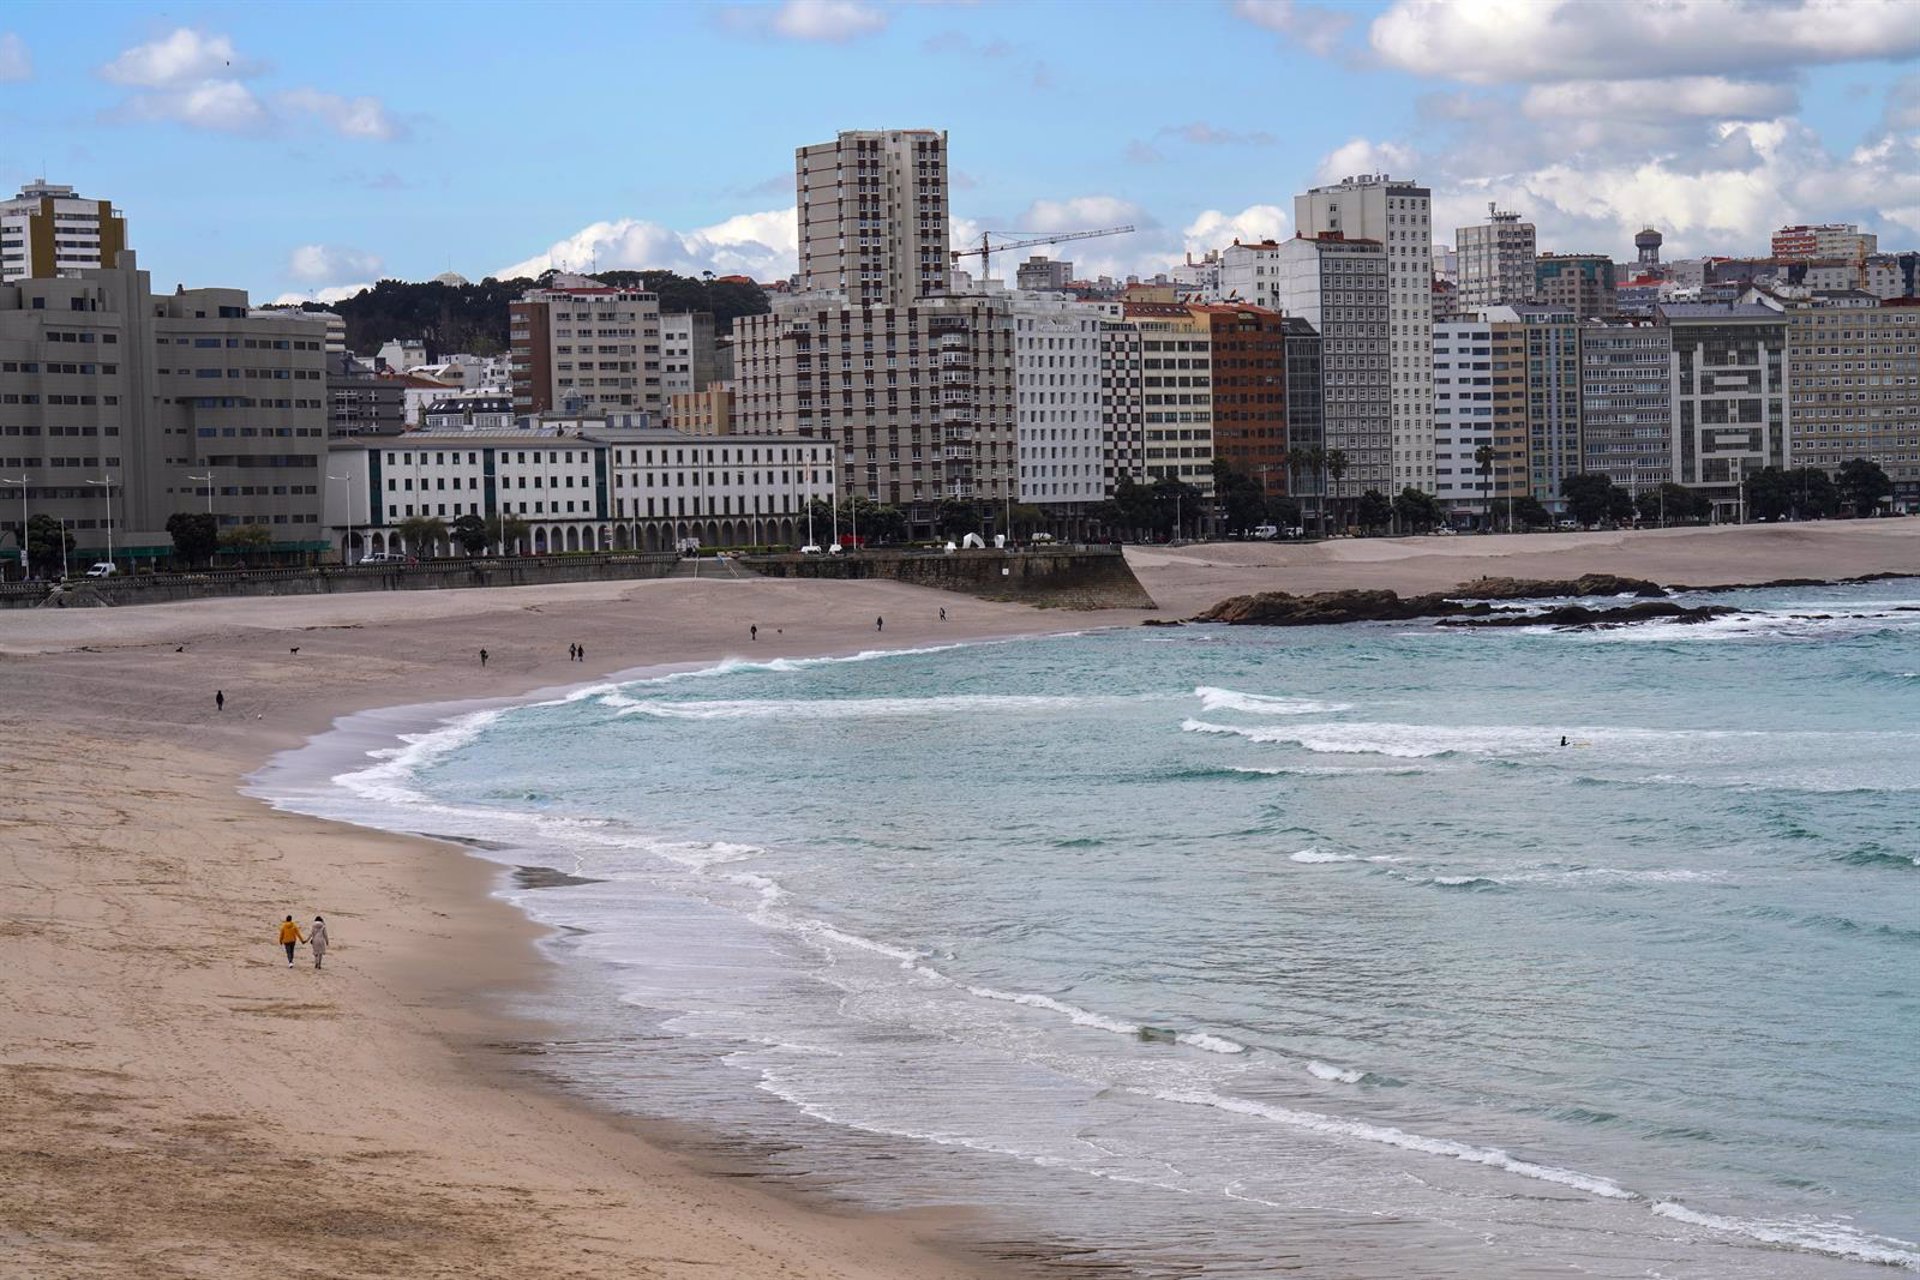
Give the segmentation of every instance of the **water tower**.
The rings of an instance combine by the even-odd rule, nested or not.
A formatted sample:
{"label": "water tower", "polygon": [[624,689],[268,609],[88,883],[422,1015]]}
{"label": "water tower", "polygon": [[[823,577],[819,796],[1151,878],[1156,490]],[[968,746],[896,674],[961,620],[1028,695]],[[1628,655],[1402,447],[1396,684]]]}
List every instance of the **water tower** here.
{"label": "water tower", "polygon": [[1650,274],[1646,269],[1660,266],[1660,251],[1663,240],[1662,233],[1650,226],[1639,231],[1633,239],[1638,253],[1638,262],[1643,270],[1642,274]]}

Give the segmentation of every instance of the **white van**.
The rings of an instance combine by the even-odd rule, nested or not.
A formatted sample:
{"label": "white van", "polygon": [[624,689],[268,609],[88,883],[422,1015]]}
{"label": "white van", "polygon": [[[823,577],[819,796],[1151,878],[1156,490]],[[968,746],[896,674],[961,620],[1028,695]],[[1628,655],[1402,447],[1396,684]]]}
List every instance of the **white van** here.
{"label": "white van", "polygon": [[85,576],[92,578],[103,578],[115,575],[117,571],[117,565],[112,562],[97,562],[88,569]]}

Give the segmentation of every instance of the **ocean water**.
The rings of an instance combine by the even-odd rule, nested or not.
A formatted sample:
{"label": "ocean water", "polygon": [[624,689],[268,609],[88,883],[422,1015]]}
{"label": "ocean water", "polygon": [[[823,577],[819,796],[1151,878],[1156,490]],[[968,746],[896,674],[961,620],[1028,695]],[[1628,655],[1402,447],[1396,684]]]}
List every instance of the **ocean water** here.
{"label": "ocean water", "polygon": [[758,1140],[775,1172],[878,1206],[985,1204],[1006,1233],[1038,1232],[1154,1275],[1837,1277],[1920,1269],[1920,583],[1737,593],[1738,618],[1602,632],[1460,631],[1428,626],[1135,629],[824,660],[730,662],[460,717],[366,756],[281,802],[336,817],[468,838],[503,863],[554,868],[575,882],[504,891],[555,932],[561,991],[545,1011],[578,1032],[551,1046],[544,1066],[609,1103]]}

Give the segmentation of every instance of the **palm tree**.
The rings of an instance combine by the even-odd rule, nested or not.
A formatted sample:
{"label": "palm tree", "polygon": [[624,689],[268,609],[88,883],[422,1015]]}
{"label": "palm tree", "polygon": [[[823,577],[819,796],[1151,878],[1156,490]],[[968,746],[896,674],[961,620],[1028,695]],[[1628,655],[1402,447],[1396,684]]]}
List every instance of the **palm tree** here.
{"label": "palm tree", "polygon": [[1330,477],[1335,495],[1336,520],[1340,520],[1341,505],[1338,494],[1338,489],[1350,465],[1348,455],[1342,449],[1334,449],[1325,452],[1322,462],[1323,476]]}
{"label": "palm tree", "polygon": [[1481,473],[1483,497],[1483,532],[1491,532],[1490,472],[1495,453],[1490,444],[1484,443],[1476,448],[1473,457]]}

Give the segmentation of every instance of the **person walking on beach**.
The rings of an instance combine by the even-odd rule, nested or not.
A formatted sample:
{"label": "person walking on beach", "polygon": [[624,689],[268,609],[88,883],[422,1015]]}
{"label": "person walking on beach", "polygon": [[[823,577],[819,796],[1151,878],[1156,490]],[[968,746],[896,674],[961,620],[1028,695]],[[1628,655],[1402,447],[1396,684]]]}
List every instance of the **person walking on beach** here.
{"label": "person walking on beach", "polygon": [[584,646],[576,644],[575,648],[576,652],[576,661],[584,662]]}
{"label": "person walking on beach", "polygon": [[884,617],[876,617],[876,631],[880,632],[884,630]]}
{"label": "person walking on beach", "polygon": [[287,915],[279,928],[279,941],[285,950],[288,968],[294,966],[295,951],[297,944],[306,940],[291,915]]}
{"label": "person walking on beach", "polygon": [[323,967],[324,956],[329,946],[327,927],[323,918],[317,914],[306,936],[312,952],[316,969]]}
{"label": "person walking on beach", "polygon": [[577,650],[578,646],[570,643],[569,648],[569,662],[577,661]]}
{"label": "person walking on beach", "polygon": [[757,624],[750,624],[750,640],[757,642]]}
{"label": "person walking on beach", "polygon": [[225,699],[223,690],[216,690],[216,708],[217,712],[223,712]]}
{"label": "person walking on beach", "polygon": [[947,619],[947,610],[942,606],[939,611],[939,619],[944,623]]}
{"label": "person walking on beach", "polygon": [[484,648],[480,648],[479,655],[480,665],[484,668],[486,667],[489,657],[488,651]]}

